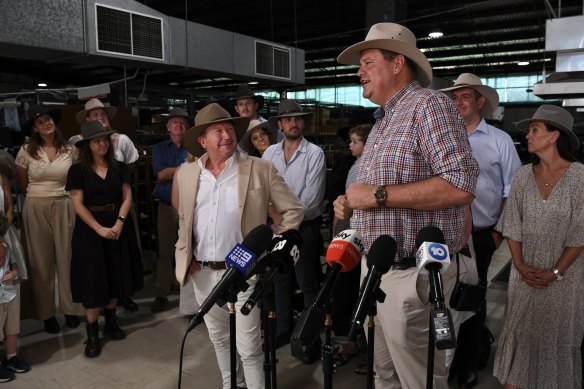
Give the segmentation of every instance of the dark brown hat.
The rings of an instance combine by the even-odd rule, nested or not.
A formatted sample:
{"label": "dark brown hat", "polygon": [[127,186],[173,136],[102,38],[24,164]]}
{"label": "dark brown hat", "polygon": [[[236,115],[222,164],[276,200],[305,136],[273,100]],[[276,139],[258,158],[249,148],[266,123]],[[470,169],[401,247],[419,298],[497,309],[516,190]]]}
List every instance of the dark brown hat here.
{"label": "dark brown hat", "polygon": [[299,116],[304,117],[308,117],[312,115],[312,112],[305,112],[301,106],[298,102],[292,99],[286,99],[282,100],[278,106],[278,116],[273,116],[268,119],[270,124],[272,128],[278,128],[277,121],[282,118],[291,117],[297,117]]}
{"label": "dark brown hat", "polygon": [[258,104],[258,108],[257,110],[261,109],[264,103],[264,97],[260,95],[255,95],[251,89],[248,84],[240,84],[238,88],[234,95],[233,104],[236,105],[237,101],[241,99],[247,98],[251,98],[255,100]]}
{"label": "dark brown hat", "polygon": [[34,105],[29,108],[28,113],[28,120],[23,123],[21,127],[23,132],[28,135],[31,133],[31,130],[34,125],[34,121],[39,117],[46,114],[50,116],[53,120],[56,126],[59,121],[61,116],[61,112],[57,109],[53,109],[49,107],[41,105]]}
{"label": "dark brown hat", "polygon": [[75,146],[79,148],[83,143],[92,139],[108,136],[116,132],[108,129],[101,125],[100,121],[94,120],[96,121],[85,122],[81,124],[80,131],[82,138],[75,142]]}
{"label": "dark brown hat", "polygon": [[189,127],[193,126],[194,122],[194,121],[193,117],[189,115],[186,111],[179,107],[175,107],[170,111],[168,116],[164,117],[162,121],[165,126],[171,118],[176,117],[180,117],[186,119]]}

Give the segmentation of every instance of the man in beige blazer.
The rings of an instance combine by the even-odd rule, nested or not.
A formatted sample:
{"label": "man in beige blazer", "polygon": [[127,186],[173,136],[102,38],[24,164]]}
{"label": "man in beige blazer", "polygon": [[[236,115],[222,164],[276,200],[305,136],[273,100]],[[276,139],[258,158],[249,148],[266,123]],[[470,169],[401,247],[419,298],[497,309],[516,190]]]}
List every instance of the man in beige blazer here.
{"label": "man in beige blazer", "polygon": [[[303,206],[290,190],[271,162],[237,153],[236,146],[248,127],[249,118],[233,118],[217,104],[213,103],[203,108],[195,118],[195,126],[188,130],[184,139],[184,147],[199,159],[182,167],[177,173],[179,230],[176,246],[176,277],[182,285],[192,283],[199,305],[204,301],[225,272],[225,257],[234,245],[242,240],[257,225],[266,223],[270,203],[281,216],[281,224],[274,226],[275,232],[281,233],[289,229],[297,229],[303,218]],[[259,310],[252,310],[249,316],[240,315],[240,309],[251,293],[255,282],[251,281],[250,289],[238,295],[237,312],[237,350],[241,364],[238,368],[237,385],[251,389],[265,388],[261,345]],[[215,306],[205,315],[205,322],[215,349],[224,388],[230,388],[229,339],[229,317],[227,308]]]}

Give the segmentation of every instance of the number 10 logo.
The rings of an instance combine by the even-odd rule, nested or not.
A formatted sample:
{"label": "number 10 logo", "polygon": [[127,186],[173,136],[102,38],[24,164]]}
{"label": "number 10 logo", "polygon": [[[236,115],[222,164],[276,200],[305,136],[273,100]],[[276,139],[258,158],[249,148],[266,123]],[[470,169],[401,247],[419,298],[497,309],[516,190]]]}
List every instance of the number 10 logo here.
{"label": "number 10 logo", "polygon": [[428,249],[431,256],[438,260],[445,260],[447,257],[447,251],[442,244],[433,243],[429,245]]}

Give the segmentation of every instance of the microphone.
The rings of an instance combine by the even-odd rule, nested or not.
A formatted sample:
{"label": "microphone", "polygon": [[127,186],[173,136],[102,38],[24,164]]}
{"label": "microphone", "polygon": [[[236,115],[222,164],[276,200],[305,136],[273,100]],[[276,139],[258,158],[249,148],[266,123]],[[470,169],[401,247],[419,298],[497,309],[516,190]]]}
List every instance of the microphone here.
{"label": "microphone", "polygon": [[351,319],[351,325],[349,333],[349,339],[355,340],[358,331],[362,328],[365,317],[374,301],[383,302],[385,295],[379,288],[382,276],[389,271],[394,262],[397,249],[397,243],[393,237],[386,235],[380,235],[372,244],[367,256],[367,265],[369,269],[368,273],[363,282],[361,287],[358,301]]}
{"label": "microphone", "polygon": [[275,235],[271,242],[271,247],[268,255],[265,256],[257,267],[257,272],[264,271],[269,267],[270,268],[264,276],[257,282],[251,295],[241,309],[242,315],[248,315],[253,308],[270,287],[273,280],[278,273],[286,273],[299,259],[302,242],[302,238],[297,230],[289,230],[279,235]]}
{"label": "microphone", "polygon": [[436,309],[431,311],[432,319],[431,317],[432,328],[429,330],[433,331],[436,348],[440,350],[456,348],[457,344],[451,314],[444,301],[443,286],[440,270],[447,269],[450,264],[450,258],[448,248],[445,244],[443,232],[439,228],[432,226],[428,226],[421,229],[416,237],[416,246],[418,249],[416,255],[416,266],[419,274],[429,276],[431,302],[435,303]]}
{"label": "microphone", "polygon": [[[237,244],[225,257],[227,268],[221,279],[215,286],[197,311],[190,320],[187,333],[202,322],[204,316],[213,306],[217,302],[221,300],[224,301],[224,297],[232,286],[248,278],[253,275],[253,271],[256,266],[256,258],[264,252],[268,247],[272,233],[271,229],[266,225],[258,225],[248,233],[241,244]],[[222,306],[224,302],[217,305]]]}
{"label": "microphone", "polygon": [[339,276],[339,273],[349,271],[356,267],[360,262],[364,249],[361,236],[356,230],[344,230],[335,236],[329,246],[326,253],[326,260],[330,267],[324,282],[319,292],[311,306],[304,310],[296,325],[292,335],[292,340],[299,339],[304,345],[312,342],[319,330],[323,321],[323,308]]}

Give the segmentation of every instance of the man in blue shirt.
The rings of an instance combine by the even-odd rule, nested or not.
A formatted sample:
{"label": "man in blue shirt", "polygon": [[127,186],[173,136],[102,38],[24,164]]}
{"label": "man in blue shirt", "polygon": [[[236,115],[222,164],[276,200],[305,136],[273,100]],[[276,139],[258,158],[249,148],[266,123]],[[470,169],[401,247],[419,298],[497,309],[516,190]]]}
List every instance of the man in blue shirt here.
{"label": "man in blue shirt", "polygon": [[[300,258],[295,266],[296,277],[304,298],[304,306],[308,307],[316,297],[319,287],[319,274],[322,274],[320,266],[320,254],[322,246],[319,225],[319,220],[322,213],[326,174],[326,165],[324,153],[321,148],[308,141],[303,135],[305,127],[305,118],[312,114],[304,112],[302,108],[295,100],[288,99],[280,102],[277,116],[271,117],[269,121],[272,128],[281,127],[285,139],[267,148],[262,158],[272,161],[292,191],[304,206],[304,218],[299,228],[303,241]],[[276,302],[277,332],[276,342],[279,347],[290,340],[290,319],[292,300],[292,273],[278,276],[276,280]]]}
{"label": "man in blue shirt", "polygon": [[172,266],[178,230],[178,214],[171,204],[172,182],[176,168],[186,160],[187,152],[183,145],[183,139],[186,131],[193,123],[192,119],[182,108],[174,108],[164,122],[170,138],[157,144],[152,148],[152,164],[154,173],[156,177],[156,183],[153,190],[153,196],[159,200],[158,211],[158,243],[159,249],[156,274],[156,297],[151,307],[153,313],[162,312],[167,306],[173,274]]}
{"label": "man in blue shirt", "polygon": [[[467,132],[472,149],[473,156],[478,162],[480,169],[476,189],[475,199],[471,204],[473,227],[472,234],[480,283],[487,286],[487,274],[493,253],[499,246],[502,240],[502,235],[493,229],[501,214],[505,200],[509,193],[513,177],[521,163],[511,137],[505,132],[487,124],[484,118],[490,116],[498,106],[499,98],[496,90],[483,84],[478,76],[468,73],[463,73],[457,79],[454,86],[441,90],[452,98],[467,126]],[[458,336],[458,347],[456,353],[458,379],[460,387],[474,387],[478,381],[478,364],[480,340],[486,318],[486,300],[481,310],[461,325]]]}

